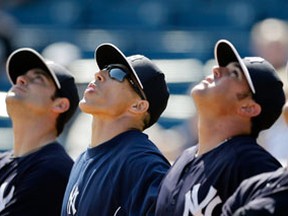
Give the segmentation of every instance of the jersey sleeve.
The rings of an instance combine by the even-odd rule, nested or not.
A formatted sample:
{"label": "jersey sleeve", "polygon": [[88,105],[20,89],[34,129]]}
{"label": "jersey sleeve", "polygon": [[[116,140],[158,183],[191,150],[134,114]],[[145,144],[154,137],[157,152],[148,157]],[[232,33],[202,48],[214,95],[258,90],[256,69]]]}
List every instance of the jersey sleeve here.
{"label": "jersey sleeve", "polygon": [[227,201],[223,207],[222,216],[235,215],[276,215],[287,215],[288,211],[287,201],[288,193],[287,184],[288,186],[287,176],[288,174],[285,169],[280,168],[276,171],[260,174],[245,180],[241,184],[235,192]]}
{"label": "jersey sleeve", "polygon": [[268,216],[275,215],[274,212],[273,207],[275,206],[271,205],[273,202],[274,201],[270,198],[260,198],[262,199],[257,199],[252,201],[237,209],[235,213],[233,213],[233,216]]}

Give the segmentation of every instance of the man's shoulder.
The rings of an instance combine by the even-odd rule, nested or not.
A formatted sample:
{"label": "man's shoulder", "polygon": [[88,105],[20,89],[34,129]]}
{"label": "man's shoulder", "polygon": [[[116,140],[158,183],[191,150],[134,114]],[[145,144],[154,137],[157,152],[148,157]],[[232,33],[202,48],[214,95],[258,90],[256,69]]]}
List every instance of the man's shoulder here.
{"label": "man's shoulder", "polygon": [[255,138],[248,136],[240,136],[233,138],[227,142],[229,142],[229,148],[232,148],[236,154],[245,156],[246,155],[262,155],[268,157],[272,157],[272,155],[266,150],[261,146],[258,144],[256,138]]}
{"label": "man's shoulder", "polygon": [[68,161],[72,160],[71,158],[66,151],[62,145],[57,142],[49,144],[36,152],[35,155],[37,157],[45,159],[51,159],[53,158],[55,160],[68,160]]}
{"label": "man's shoulder", "polygon": [[11,150],[3,152],[0,153],[0,169],[4,168],[2,167],[9,163],[13,160],[13,154]]}
{"label": "man's shoulder", "polygon": [[70,171],[72,167],[74,162],[64,149],[59,143],[53,143],[48,145],[26,158],[24,163],[29,164],[40,171],[42,170],[42,171],[47,173],[51,172],[53,173],[57,172],[62,173],[60,172],[66,173],[67,171],[66,170]]}
{"label": "man's shoulder", "polygon": [[0,162],[2,160],[6,160],[8,157],[8,159],[12,157],[13,153],[12,150],[6,150],[8,151],[4,151],[0,152]]}

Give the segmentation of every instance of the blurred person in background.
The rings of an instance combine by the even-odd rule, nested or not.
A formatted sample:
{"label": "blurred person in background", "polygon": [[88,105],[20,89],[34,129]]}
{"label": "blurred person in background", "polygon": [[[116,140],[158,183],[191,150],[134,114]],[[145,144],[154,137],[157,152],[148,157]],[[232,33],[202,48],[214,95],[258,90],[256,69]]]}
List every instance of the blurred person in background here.
{"label": "blurred person in background", "polygon": [[285,92],[286,96],[288,94],[288,90],[286,72],[286,65],[288,57],[288,24],[286,21],[274,18],[268,18],[257,23],[252,27],[250,39],[251,47],[251,53],[256,56],[261,56],[272,64],[276,70],[278,74],[284,85]]}
{"label": "blurred person in background", "polygon": [[16,20],[14,18],[0,10],[0,91],[7,91],[10,89],[11,85],[7,77],[5,68],[6,62],[7,59],[9,55],[13,50],[13,43],[14,35],[16,34],[17,28]]}
{"label": "blurred person in background", "polygon": [[157,145],[160,150],[170,162],[172,165],[175,160],[179,157],[184,150],[188,148],[197,144],[198,142],[197,114],[196,113],[184,120],[179,124],[170,128],[166,129],[162,127],[158,124],[154,125],[152,128],[147,130],[149,136]]}
{"label": "blurred person in background", "polygon": [[[172,164],[181,153],[186,149],[198,143],[197,113],[193,102],[190,98],[191,89],[204,77],[203,72],[203,66],[202,62],[192,58],[184,59],[155,61],[165,72],[169,87],[171,85],[169,102],[167,108],[162,116],[161,120],[145,131],[149,134],[150,139],[156,143],[159,148]],[[176,72],[181,70],[181,76]]]}
{"label": "blurred person in background", "polygon": [[78,107],[79,99],[78,92],[74,81],[74,77],[62,66],[54,62],[44,59],[39,53],[32,49],[28,48],[22,48],[15,51],[8,57],[6,70],[8,77],[12,85],[11,89],[7,92],[6,101],[7,111],[13,123],[13,129],[14,141],[12,150],[5,152],[0,155],[0,215],[27,215],[32,216],[47,215],[60,215],[62,202],[71,169],[73,165],[73,161],[68,155],[61,144],[57,141],[57,137],[61,134],[65,125],[73,115]]}
{"label": "blurred person in background", "polygon": [[[185,119],[180,123],[167,129],[162,127],[160,124],[156,124],[152,127],[147,129],[147,133],[151,139],[151,140],[155,142],[160,150],[170,162],[172,165],[175,160],[179,157],[184,150],[188,148],[197,144],[198,142],[197,114],[197,112],[192,112],[190,116]],[[188,103],[182,106],[186,105],[185,109],[195,109],[193,105],[192,100],[191,103],[192,104]],[[189,88],[189,95],[192,88]],[[179,112],[183,111],[183,107]]]}
{"label": "blurred person in background", "polygon": [[243,180],[260,173],[277,170],[282,165],[268,152],[256,142],[259,132],[270,127],[274,123],[281,113],[282,108],[285,102],[285,97],[282,87],[282,83],[271,64],[259,57],[241,58],[233,45],[228,40],[220,40],[215,44],[214,54],[217,65],[212,68],[212,73],[195,86],[191,92],[198,114],[198,133],[199,141],[198,145],[187,149],[182,154],[175,162],[162,181],[156,207],[156,215],[162,216],[177,215],[220,215],[223,204],[233,193]]}
{"label": "blurred person in background", "polygon": [[6,107],[5,102],[5,95],[7,91],[11,88],[11,84],[8,79],[5,68],[7,58],[8,58],[9,54],[13,51],[15,34],[17,36],[17,25],[16,21],[13,17],[6,13],[0,10],[0,95],[0,137],[1,135],[0,144],[0,151],[10,149],[12,144],[11,134],[11,130],[12,124],[10,118],[8,118],[7,113],[5,107]]}
{"label": "blurred person in background", "polygon": [[164,157],[156,146],[143,131],[155,123],[166,108],[169,94],[164,75],[152,61],[141,55],[134,55],[127,57],[114,45],[106,43],[96,47],[95,56],[99,71],[94,74],[94,79],[89,83],[79,104],[81,111],[92,116],[92,133],[89,147],[78,158],[73,166],[63,201],[62,215],[127,215],[131,216],[148,215],[153,215],[160,182],[170,166],[168,160]]}
{"label": "blurred person in background", "polygon": [[[283,20],[273,18],[269,18],[256,23],[253,27],[251,31],[251,51],[254,55],[262,57],[271,63],[275,68],[278,74],[284,85],[283,86],[286,97],[287,100],[288,96],[288,84],[286,74],[286,65],[288,57],[288,23]],[[280,114],[280,116],[277,120],[272,127],[267,130],[262,131],[259,135],[258,140],[259,144],[264,147],[283,164],[285,164],[288,157],[288,150],[287,146],[288,140],[288,127],[284,120],[284,116]]]}

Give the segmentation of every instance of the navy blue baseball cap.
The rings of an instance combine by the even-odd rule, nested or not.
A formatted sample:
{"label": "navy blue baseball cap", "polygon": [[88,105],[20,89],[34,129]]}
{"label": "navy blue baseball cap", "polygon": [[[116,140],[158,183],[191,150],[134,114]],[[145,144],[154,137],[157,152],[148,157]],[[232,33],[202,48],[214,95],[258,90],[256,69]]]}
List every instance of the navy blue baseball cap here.
{"label": "navy blue baseball cap", "polygon": [[25,74],[29,70],[35,68],[41,68],[51,76],[54,82],[57,89],[57,95],[68,98],[70,105],[69,109],[65,113],[67,121],[72,117],[78,106],[79,101],[79,97],[77,87],[74,78],[71,74],[66,68],[55,62],[44,59],[38,52],[33,49],[29,48],[21,48],[16,50],[8,57],[6,65],[6,71],[9,79],[12,84],[15,84],[18,76]]}
{"label": "navy blue baseball cap", "polygon": [[114,45],[109,43],[103,43],[96,48],[95,52],[95,56],[96,62],[99,68],[102,69],[111,64],[119,64],[124,65],[127,69],[130,77],[137,86],[145,95],[146,98],[149,103],[149,107],[148,111],[150,115],[150,120],[146,128],[147,128],[154,124],[159,118],[162,113],[166,108],[169,96],[169,91],[166,83],[164,74],[151,60],[146,57],[142,55],[134,55],[127,57]]}
{"label": "navy blue baseball cap", "polygon": [[269,62],[264,59],[260,57],[246,57],[242,59],[238,53],[236,49],[229,41],[225,40],[219,40],[215,46],[214,52],[216,61],[219,66],[223,67],[227,66],[230,62],[238,62],[246,78],[251,90],[253,99],[261,106],[261,113],[257,116],[252,119],[253,125],[258,132],[262,130],[270,128],[280,115],[282,111],[283,106],[285,102],[285,95],[283,89],[283,84],[277,74],[275,69]]}

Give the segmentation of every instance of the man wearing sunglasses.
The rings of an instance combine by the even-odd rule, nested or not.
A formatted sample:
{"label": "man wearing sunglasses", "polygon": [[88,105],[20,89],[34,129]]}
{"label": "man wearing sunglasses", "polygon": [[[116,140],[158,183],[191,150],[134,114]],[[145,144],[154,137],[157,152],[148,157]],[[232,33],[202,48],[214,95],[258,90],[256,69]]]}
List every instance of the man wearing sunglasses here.
{"label": "man wearing sunglasses", "polygon": [[154,214],[155,202],[159,185],[164,175],[170,166],[168,161],[142,131],[151,126],[156,122],[166,107],[169,96],[169,92],[166,84],[164,75],[152,61],[141,55],[126,57],[118,48],[111,44],[102,44],[95,50],[95,56],[99,69],[94,75],[93,80],[89,83],[79,104],[82,112],[92,115],[92,135],[89,147],[76,161],[71,173],[68,185],[65,194],[62,207],[62,215],[127,215],[131,216],[148,215]]}

